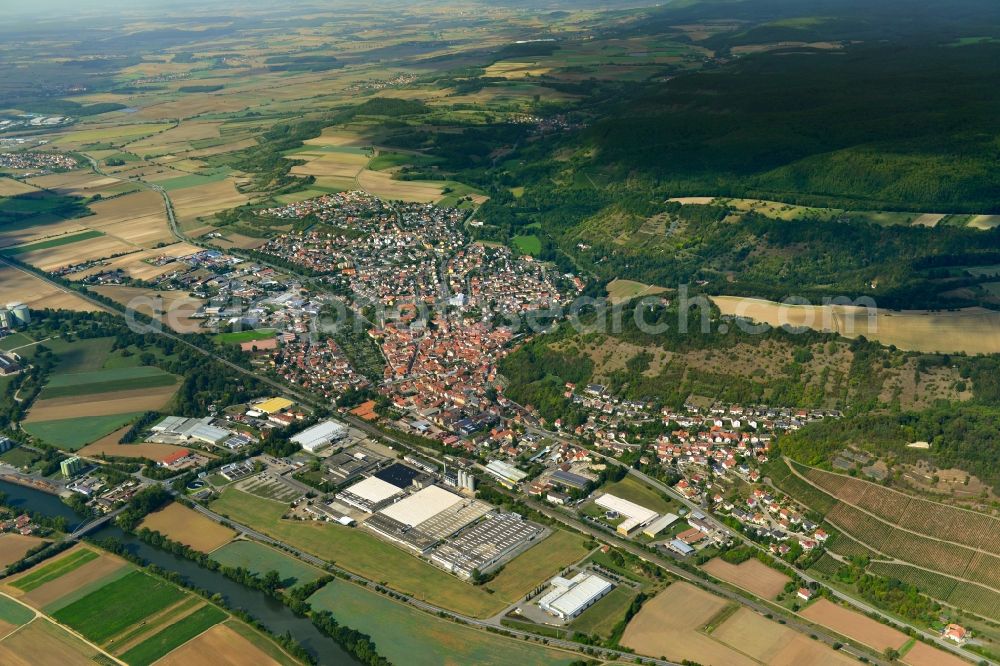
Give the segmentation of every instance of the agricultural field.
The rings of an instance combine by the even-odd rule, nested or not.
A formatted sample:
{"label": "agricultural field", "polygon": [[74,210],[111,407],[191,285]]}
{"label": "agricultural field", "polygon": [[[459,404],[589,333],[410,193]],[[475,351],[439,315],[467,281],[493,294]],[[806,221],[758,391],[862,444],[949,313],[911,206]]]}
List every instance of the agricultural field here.
{"label": "agricultural field", "polygon": [[621,480],[605,486],[601,489],[605,492],[638,504],[646,508],[661,514],[678,510],[678,505],[671,500],[665,498],[656,490],[647,486],[637,479],[631,476],[627,476]]}
{"label": "agricultural field", "polygon": [[23,302],[33,309],[61,309],[85,312],[99,311],[104,307],[95,305],[73,293],[51,284],[28,272],[9,266],[0,264],[0,299],[3,303],[18,301]]}
{"label": "agricultural field", "polygon": [[618,585],[615,589],[586,610],[572,622],[571,628],[575,631],[585,634],[608,638],[612,633],[616,625],[623,620],[629,607],[637,596],[639,592],[627,586]]}
{"label": "agricultural field", "polygon": [[0,568],[4,568],[9,565],[22,559],[27,553],[31,549],[36,547],[45,541],[38,537],[21,535],[12,533],[4,533],[0,535]]}
{"label": "agricultural field", "polygon": [[485,666],[502,666],[513,663],[525,666],[545,666],[571,663],[576,659],[575,655],[469,628],[426,614],[360,587],[337,579],[326,585],[308,599],[313,608],[330,611],[337,620],[372,636],[380,652],[393,663],[411,666],[437,666],[441,664],[475,664]]}
{"label": "agricultural field", "polygon": [[124,444],[118,442],[128,429],[126,426],[120,429],[112,432],[90,443],[75,452],[79,455],[85,457],[97,457],[103,455],[128,458],[143,458],[153,460],[160,460],[184,447],[156,443],[140,442]]}
{"label": "agricultural field", "polygon": [[355,573],[384,583],[388,586],[439,606],[477,617],[488,617],[502,610],[507,602],[479,588],[472,586],[360,529],[310,521],[295,521],[282,519],[289,506],[285,503],[261,498],[230,487],[210,505],[213,511],[254,528]]}
{"label": "agricultural field", "polygon": [[843,607],[824,598],[820,598],[798,613],[805,618],[850,639],[867,646],[880,653],[889,648],[899,650],[909,639],[907,635],[857,612]]}
{"label": "agricultural field", "polygon": [[865,337],[903,350],[942,353],[990,354],[1000,352],[1000,313],[982,308],[968,308],[938,312],[877,310],[872,318],[864,308],[854,306],[826,305],[822,306],[781,304],[760,299],[729,296],[714,296],[711,300],[723,314],[742,317],[773,326],[789,325],[795,327],[804,327],[819,331],[835,332],[848,338]]}
{"label": "agricultural field", "polygon": [[217,523],[194,510],[176,502],[172,502],[165,507],[146,516],[139,527],[159,532],[169,538],[202,552],[209,553],[231,541],[237,535],[234,531]]}
{"label": "agricultural field", "polygon": [[716,577],[746,590],[766,600],[772,600],[783,591],[785,585],[790,579],[784,574],[770,567],[753,557],[737,565],[731,564],[717,557],[702,565],[702,569]]}
{"label": "agricultural field", "polygon": [[323,575],[322,571],[297,559],[257,542],[244,540],[236,540],[212,552],[212,558],[224,566],[233,567],[242,567],[262,576],[271,570],[277,571],[282,578],[282,587],[287,589],[314,581]]}
{"label": "agricultural field", "polygon": [[0,197],[6,197],[15,196],[36,191],[37,188],[25,182],[11,178],[4,177],[0,177]]}
{"label": "agricultural field", "polygon": [[201,321],[190,318],[204,302],[200,299],[191,297],[187,291],[177,290],[157,290],[117,285],[103,285],[91,288],[94,292],[107,297],[141,314],[158,319],[178,333],[193,333],[200,332]]}
{"label": "agricultural field", "polygon": [[[203,633],[232,620],[226,611],[164,580],[160,579],[109,553],[79,545],[53,559],[44,562],[4,583],[3,592],[40,611],[131,666],[147,666]],[[253,648],[246,651],[247,655],[256,655],[260,650]],[[3,618],[4,605],[0,603],[0,622]],[[6,643],[0,640],[0,656]],[[241,638],[234,643],[241,645],[247,639]],[[277,652],[277,646],[270,644],[269,649]],[[241,625],[241,632],[253,631]],[[34,622],[49,622],[40,618]]]}
{"label": "agricultural field", "polygon": [[22,245],[4,248],[0,253],[5,256],[15,256],[39,251],[71,244],[105,235],[99,231],[90,230],[75,234],[64,235],[48,240]]}
{"label": "agricultural field", "polygon": [[38,617],[0,640],[0,662],[7,666],[37,666],[41,665],[64,666],[92,666],[96,662],[110,659],[106,653],[93,647],[44,617]]}
{"label": "agricultural field", "polygon": [[773,666],[794,666],[804,664],[826,666],[844,666],[857,663],[847,655],[833,650],[803,634],[773,622],[746,608],[740,608],[721,625],[713,630],[711,634],[712,638],[761,662]]}
{"label": "agricultural field", "polygon": [[723,599],[684,582],[675,582],[651,599],[647,600],[638,614],[630,621],[619,643],[639,654],[658,657],[663,656],[676,661],[687,659],[710,666],[753,666],[756,661],[701,632],[715,617],[729,610],[728,602]]}
{"label": "agricultural field", "polygon": [[74,451],[121,428],[143,412],[161,409],[169,403],[177,388],[177,377],[152,366],[105,367],[121,357],[109,355],[110,339],[90,339],[67,343],[56,341],[48,343],[61,359],[24,421],[25,431],[51,445]]}
{"label": "agricultural field", "polygon": [[511,603],[516,602],[542,582],[556,575],[564,568],[577,562],[586,556],[588,552],[581,537],[557,528],[553,533],[507,563],[494,579],[485,585],[501,598]]}
{"label": "agricultural field", "polygon": [[[263,666],[279,666],[297,663],[280,653],[274,656],[282,657],[280,661],[268,653],[277,651],[277,647],[271,643],[264,649],[246,636],[254,630],[241,624],[230,622],[218,624],[185,643],[175,650],[163,657],[157,662],[158,666],[241,666],[245,664],[253,664]],[[257,641],[267,641],[261,637]]]}
{"label": "agricultural field", "polygon": [[802,468],[807,479],[835,497],[858,507],[900,527],[933,537],[1000,554],[1000,520],[983,514],[915,497],[866,481],[813,468]]}
{"label": "agricultural field", "polygon": [[665,288],[652,285],[648,285],[630,280],[616,279],[608,283],[606,288],[609,301],[613,304],[618,303],[627,302],[633,299],[643,296],[654,296],[667,292]]}

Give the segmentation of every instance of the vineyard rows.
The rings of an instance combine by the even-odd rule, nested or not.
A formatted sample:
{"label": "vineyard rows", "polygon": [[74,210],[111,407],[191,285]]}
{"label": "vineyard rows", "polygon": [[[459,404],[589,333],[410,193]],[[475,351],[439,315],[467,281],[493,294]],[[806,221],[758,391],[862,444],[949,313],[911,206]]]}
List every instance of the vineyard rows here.
{"label": "vineyard rows", "polygon": [[796,466],[809,480],[839,499],[859,507],[887,521],[907,529],[936,538],[961,544],[1000,555],[1000,521],[987,515],[965,510],[910,496],[867,481],[812,468]]}

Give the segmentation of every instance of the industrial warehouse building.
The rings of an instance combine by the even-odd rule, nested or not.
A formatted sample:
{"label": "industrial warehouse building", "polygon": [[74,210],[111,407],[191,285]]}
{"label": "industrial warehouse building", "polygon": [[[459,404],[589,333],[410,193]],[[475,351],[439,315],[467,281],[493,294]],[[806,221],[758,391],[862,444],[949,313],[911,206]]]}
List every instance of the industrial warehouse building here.
{"label": "industrial warehouse building", "polygon": [[493,507],[479,500],[469,500],[438,486],[430,485],[386,507],[364,522],[364,526],[385,538],[423,554],[445,539],[490,512]]}
{"label": "industrial warehouse building", "polygon": [[500,561],[537,537],[542,532],[541,528],[526,521],[519,515],[514,513],[498,513],[490,516],[466,530],[453,540],[441,546],[431,555],[431,559],[435,564],[464,578],[470,578],[475,570],[482,572]]}
{"label": "industrial warehouse building", "polygon": [[372,513],[391,503],[395,499],[402,496],[403,492],[399,487],[375,477],[369,477],[353,485],[347,489],[337,494],[336,498],[346,504],[362,511]]}
{"label": "industrial warehouse building", "polygon": [[613,589],[612,583],[598,576],[586,572],[582,572],[570,579],[556,577],[550,581],[553,590],[544,595],[538,602],[539,607],[551,614],[563,620],[569,620],[576,617],[607,594]]}
{"label": "industrial warehouse building", "polygon": [[658,516],[656,512],[629,501],[610,494],[605,494],[594,500],[597,505],[605,509],[626,517],[626,520],[618,525],[617,530],[620,534],[627,535],[637,528],[647,525]]}
{"label": "industrial warehouse building", "polygon": [[175,416],[168,416],[151,428],[153,434],[152,441],[174,444],[192,442],[198,442],[213,445],[219,445],[229,438],[233,433],[229,430],[212,425],[213,420],[210,416],[198,419]]}
{"label": "industrial warehouse building", "polygon": [[650,538],[655,538],[658,534],[678,520],[680,517],[672,513],[668,513],[660,517],[653,521],[643,529],[643,534]]}
{"label": "industrial warehouse building", "polygon": [[317,424],[291,437],[290,441],[301,446],[306,451],[314,453],[347,436],[348,432],[347,426],[335,421],[329,420]]}

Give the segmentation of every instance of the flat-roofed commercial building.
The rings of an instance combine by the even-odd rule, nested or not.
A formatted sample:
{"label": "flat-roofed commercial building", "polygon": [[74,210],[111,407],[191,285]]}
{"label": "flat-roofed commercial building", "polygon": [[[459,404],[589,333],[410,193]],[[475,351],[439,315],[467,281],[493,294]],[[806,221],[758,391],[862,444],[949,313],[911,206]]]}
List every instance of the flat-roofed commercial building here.
{"label": "flat-roofed commercial building", "polygon": [[674,523],[679,520],[679,516],[672,513],[668,513],[660,517],[653,521],[643,529],[643,534],[651,538],[655,538],[662,531]]}
{"label": "flat-roofed commercial building", "polygon": [[513,513],[499,513],[490,515],[463,531],[458,536],[436,549],[431,556],[431,560],[439,566],[464,578],[470,578],[476,570],[482,572],[497,564],[542,533],[541,528],[523,519],[520,515]]}
{"label": "flat-roofed commercial building", "polygon": [[301,446],[306,451],[313,453],[324,448],[334,442],[344,438],[348,432],[347,426],[335,421],[329,420],[317,424],[291,437],[290,441]]}
{"label": "flat-roofed commercial building", "polygon": [[646,525],[654,520],[658,516],[656,512],[619,497],[606,493],[595,500],[596,505],[626,517],[626,520],[618,525],[617,530],[620,534],[627,535],[637,528]]}
{"label": "flat-roofed commercial building", "polygon": [[369,477],[338,493],[335,498],[364,512],[374,512],[391,503],[394,499],[403,495],[402,491],[396,486],[380,479],[375,477]]}
{"label": "flat-roofed commercial building", "polygon": [[570,579],[556,577],[550,581],[553,590],[544,595],[539,601],[539,607],[551,614],[564,620],[568,620],[576,617],[607,594],[613,589],[612,583],[598,576],[586,572],[582,572]]}

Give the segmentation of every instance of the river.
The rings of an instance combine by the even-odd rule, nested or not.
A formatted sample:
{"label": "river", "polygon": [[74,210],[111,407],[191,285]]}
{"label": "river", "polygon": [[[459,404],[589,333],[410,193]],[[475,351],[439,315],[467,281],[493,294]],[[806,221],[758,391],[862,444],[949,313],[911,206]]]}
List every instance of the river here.
{"label": "river", "polygon": [[[149,545],[113,526],[106,526],[90,535],[96,539],[115,538],[124,543],[130,552],[164,569],[176,572],[188,583],[212,594],[219,593],[228,606],[246,611],[275,635],[289,633],[324,666],[356,666],[361,663],[340,648],[338,644],[318,631],[309,619],[298,617],[280,602],[259,591],[246,587],[227,578],[220,573],[207,570],[190,561]],[[50,516],[64,516],[75,524],[81,519],[57,497],[38,490],[0,481],[0,491],[7,493],[10,505]]]}

